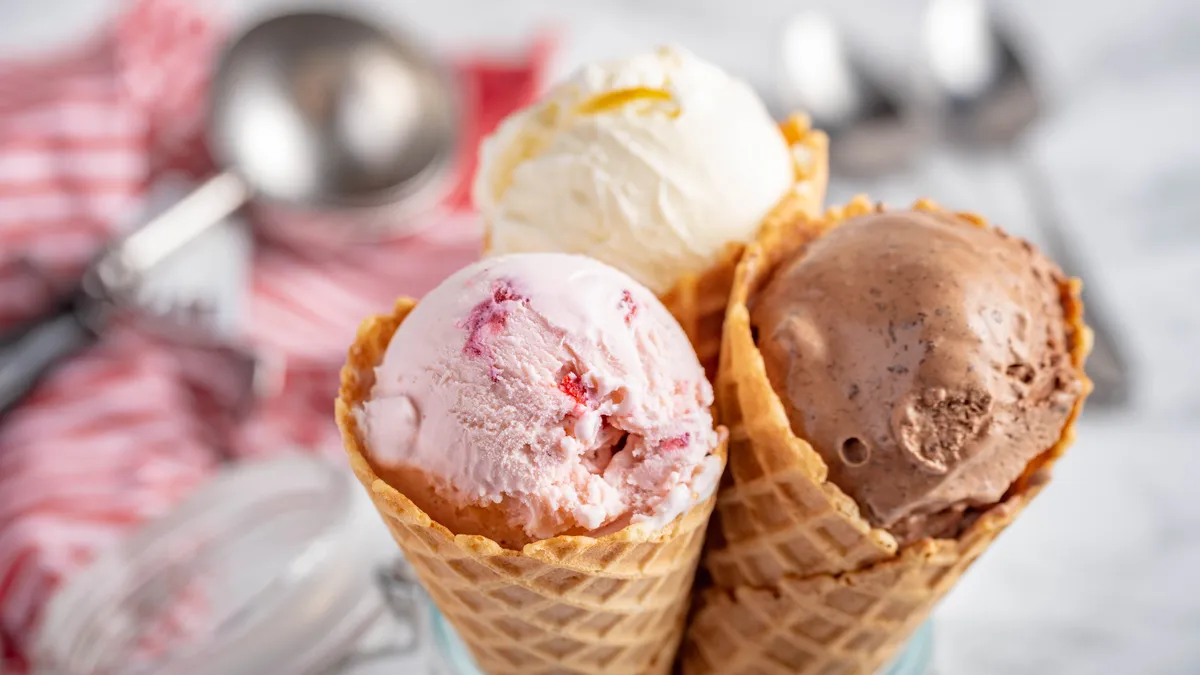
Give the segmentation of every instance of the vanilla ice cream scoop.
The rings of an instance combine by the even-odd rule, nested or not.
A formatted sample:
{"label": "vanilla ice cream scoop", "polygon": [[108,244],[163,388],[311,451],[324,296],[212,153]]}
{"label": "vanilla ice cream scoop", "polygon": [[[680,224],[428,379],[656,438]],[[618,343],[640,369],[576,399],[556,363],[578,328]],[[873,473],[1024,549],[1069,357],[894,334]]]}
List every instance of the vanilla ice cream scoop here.
{"label": "vanilla ice cream scoop", "polygon": [[509,117],[483,145],[472,195],[488,229],[491,253],[554,251],[585,254],[618,267],[661,296],[685,274],[707,270],[729,242],[750,240],[763,217],[797,181],[797,159],[760,99],[748,85],[677,46],[664,48],[609,63],[588,65],[551,90],[540,102]]}
{"label": "vanilla ice cream scoop", "polygon": [[371,461],[381,477],[408,497],[434,520],[457,534],[482,534],[511,548],[562,534],[596,534],[643,522],[659,528],[713,493],[722,467],[711,411],[713,391],[682,329],[650,291],[619,271],[586,257],[562,254],[519,254],[485,259],[458,272],[421,300],[398,328],[380,364],[370,398],[357,413]]}

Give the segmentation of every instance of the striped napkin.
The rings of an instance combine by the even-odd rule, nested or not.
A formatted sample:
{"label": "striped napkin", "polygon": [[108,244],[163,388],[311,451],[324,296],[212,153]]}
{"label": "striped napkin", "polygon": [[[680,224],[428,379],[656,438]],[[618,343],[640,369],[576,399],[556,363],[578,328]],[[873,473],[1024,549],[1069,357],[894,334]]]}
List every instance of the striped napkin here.
{"label": "striped napkin", "polygon": [[[548,44],[540,44],[516,61],[499,64],[477,59],[458,62],[466,110],[460,182],[428,228],[407,238],[370,246],[350,245],[325,254],[300,240],[288,241],[288,223],[270,222],[256,242],[243,336],[277,367],[281,386],[246,415],[234,409],[233,369],[218,357],[173,345],[126,324],[116,326],[100,344],[53,373],[0,427],[0,654],[0,671],[24,670],[23,654],[38,626],[39,611],[58,584],[139,523],[170,508],[214,470],[222,457],[245,457],[302,447],[333,453],[340,446],[330,410],[340,364],[361,318],[387,307],[398,294],[421,294],[477,255],[481,244],[467,195],[477,140],[510,111],[528,102],[539,89]],[[48,63],[0,63],[0,329],[39,311],[136,212],[150,186],[166,172],[184,172],[198,179],[211,170],[201,135],[208,70],[223,34],[212,17],[200,16],[186,0],[137,0],[104,36]]]}

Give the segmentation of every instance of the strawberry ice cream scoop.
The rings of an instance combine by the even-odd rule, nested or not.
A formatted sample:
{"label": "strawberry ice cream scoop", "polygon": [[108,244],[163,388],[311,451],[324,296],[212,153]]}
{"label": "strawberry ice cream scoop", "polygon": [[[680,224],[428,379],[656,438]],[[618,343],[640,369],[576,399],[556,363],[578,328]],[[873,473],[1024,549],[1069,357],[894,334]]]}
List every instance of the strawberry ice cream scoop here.
{"label": "strawberry ice cream scoop", "polygon": [[381,476],[455,534],[483,534],[510,548],[562,534],[601,534],[641,522],[657,529],[713,493],[722,463],[712,452],[719,443],[711,415],[712,389],[684,332],[651,292],[622,273],[590,258],[561,254],[519,254],[486,259],[455,273],[421,301],[397,330],[378,369],[371,397],[357,413],[371,459]]}

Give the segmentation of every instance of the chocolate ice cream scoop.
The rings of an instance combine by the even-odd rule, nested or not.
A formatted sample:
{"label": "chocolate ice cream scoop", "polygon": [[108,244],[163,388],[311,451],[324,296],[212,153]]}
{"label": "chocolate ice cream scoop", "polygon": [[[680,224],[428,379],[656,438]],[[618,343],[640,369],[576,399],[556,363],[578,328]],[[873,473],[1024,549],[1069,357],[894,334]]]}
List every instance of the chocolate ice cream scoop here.
{"label": "chocolate ice cream scoop", "polygon": [[1031,460],[1055,444],[1083,387],[1068,354],[1070,343],[1060,295],[1061,271],[1030,244],[951,214],[912,211],[872,214],[849,220],[783,262],[751,306],[751,317],[770,380],[786,407],[794,430],[811,443],[829,465],[830,479],[857,502],[873,525],[889,529],[902,543],[928,536],[953,536],[973,508],[998,502]]}

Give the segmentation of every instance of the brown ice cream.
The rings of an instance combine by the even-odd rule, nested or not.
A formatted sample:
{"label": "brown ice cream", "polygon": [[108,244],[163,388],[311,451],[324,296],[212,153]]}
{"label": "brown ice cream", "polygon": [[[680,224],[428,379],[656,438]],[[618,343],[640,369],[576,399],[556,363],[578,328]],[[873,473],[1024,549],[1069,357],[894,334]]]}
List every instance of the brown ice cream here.
{"label": "brown ice cream", "polygon": [[954,536],[974,507],[996,503],[1031,460],[1055,443],[1083,386],[1072,367],[1058,284],[1062,271],[1027,243],[950,214],[922,212],[877,213],[850,220],[783,262],[751,306],[753,324],[771,382],[787,408],[793,429],[811,442],[829,466],[831,480],[856,500],[869,520],[907,542],[926,536]]}

